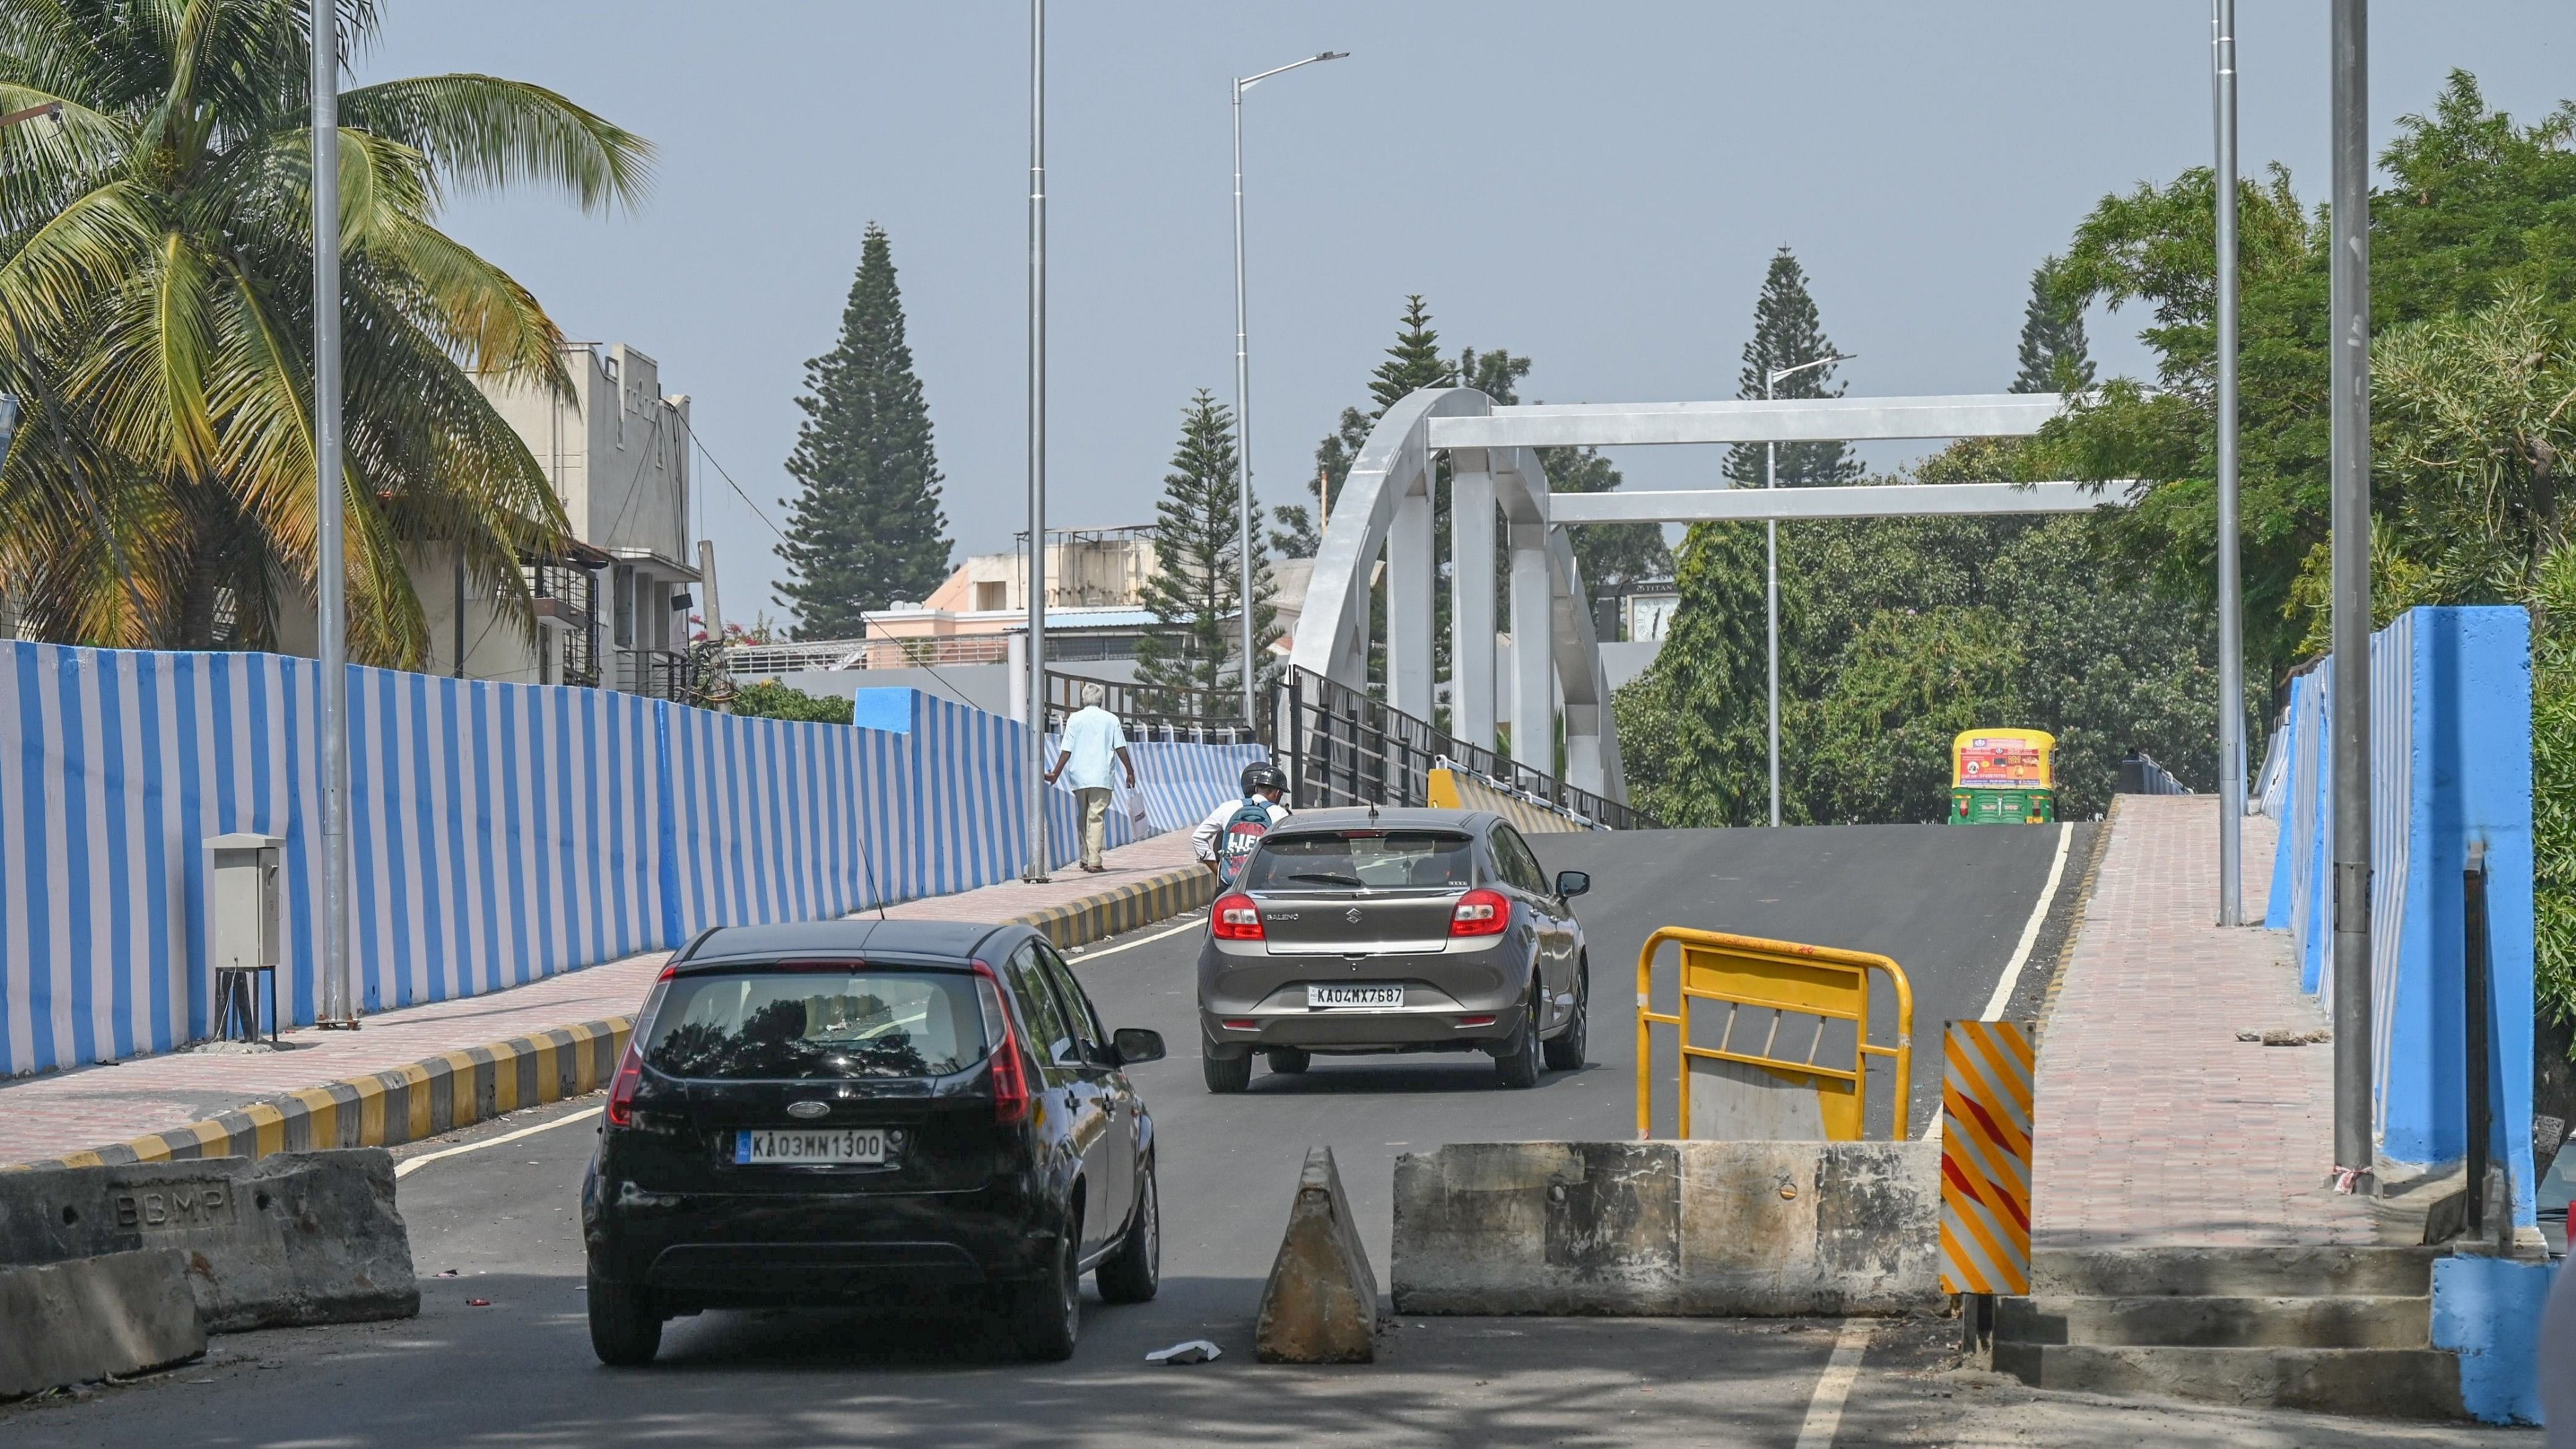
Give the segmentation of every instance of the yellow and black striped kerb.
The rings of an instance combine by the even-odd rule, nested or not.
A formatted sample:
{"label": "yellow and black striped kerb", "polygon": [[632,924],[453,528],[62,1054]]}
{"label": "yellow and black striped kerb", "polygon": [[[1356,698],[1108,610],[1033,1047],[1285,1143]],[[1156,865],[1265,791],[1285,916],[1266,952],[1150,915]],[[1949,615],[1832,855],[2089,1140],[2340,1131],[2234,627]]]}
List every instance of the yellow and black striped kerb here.
{"label": "yellow and black striped kerb", "polygon": [[1059,950],[1068,950],[1207,906],[1216,896],[1216,876],[1202,865],[1171,869],[1067,904],[1009,918],[1009,923],[1029,925],[1048,938]]}
{"label": "yellow and black striped kerb", "polygon": [[1941,1220],[1939,1242],[1940,1286],[1947,1293],[2019,1295],[2029,1292],[2034,1058],[2029,1030],[2021,1023],[1998,1021],[1953,1021],[1946,1031],[1943,1098]]}
{"label": "yellow and black striped kerb", "polygon": [[258,1157],[286,1151],[395,1146],[436,1136],[501,1114],[594,1091],[609,1081],[633,1027],[630,1019],[617,1017],[559,1028],[426,1058],[395,1069],[299,1091],[165,1131],[21,1167],[83,1166],[235,1156]]}
{"label": "yellow and black striped kerb", "polygon": [[1524,833],[1552,833],[1579,832],[1591,828],[1566,813],[1503,791],[1468,773],[1443,767],[1428,771],[1426,800],[1430,807],[1481,810],[1499,814]]}

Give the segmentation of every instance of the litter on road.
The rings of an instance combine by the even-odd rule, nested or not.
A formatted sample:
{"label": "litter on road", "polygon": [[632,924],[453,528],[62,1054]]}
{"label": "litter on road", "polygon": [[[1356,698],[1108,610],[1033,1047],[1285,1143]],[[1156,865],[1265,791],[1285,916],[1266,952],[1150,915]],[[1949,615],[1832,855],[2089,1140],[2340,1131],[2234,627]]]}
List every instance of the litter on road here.
{"label": "litter on road", "polygon": [[1188,1341],[1148,1353],[1145,1357],[1148,1362],[1167,1365],[1188,1365],[1214,1361],[1222,1356],[1222,1350],[1210,1340],[1201,1339]]}

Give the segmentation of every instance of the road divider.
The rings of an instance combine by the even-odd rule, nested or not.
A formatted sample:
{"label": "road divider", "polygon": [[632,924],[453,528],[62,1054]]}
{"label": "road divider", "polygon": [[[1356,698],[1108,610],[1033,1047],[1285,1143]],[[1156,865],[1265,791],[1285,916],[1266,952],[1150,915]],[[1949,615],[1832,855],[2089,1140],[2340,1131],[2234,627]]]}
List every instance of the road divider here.
{"label": "road divider", "polygon": [[1330,1147],[1311,1147],[1301,1171],[1286,1230],[1260,1302],[1256,1339],[1258,1357],[1265,1362],[1346,1363],[1374,1361],[1378,1286],[1352,1216]]}
{"label": "road divider", "polygon": [[395,1207],[394,1164],[380,1148],[159,1163],[120,1163],[0,1174],[0,1263],[16,1269],[169,1248],[183,1254],[186,1284],[205,1332],[411,1317],[418,1312],[419,1294],[405,1226]]}
{"label": "road divider", "polygon": [[172,1249],[109,1254],[57,1263],[0,1269],[0,1352],[0,1399],[21,1397],[50,1389],[159,1368],[198,1357],[206,1348],[206,1334],[187,1284],[185,1258]]}
{"label": "road divider", "polygon": [[1399,1156],[1395,1169],[1391,1292],[1398,1313],[1674,1316],[1836,1316],[1890,1314],[1937,1306],[1940,1145],[1926,1142],[1657,1141],[1460,1144]]}

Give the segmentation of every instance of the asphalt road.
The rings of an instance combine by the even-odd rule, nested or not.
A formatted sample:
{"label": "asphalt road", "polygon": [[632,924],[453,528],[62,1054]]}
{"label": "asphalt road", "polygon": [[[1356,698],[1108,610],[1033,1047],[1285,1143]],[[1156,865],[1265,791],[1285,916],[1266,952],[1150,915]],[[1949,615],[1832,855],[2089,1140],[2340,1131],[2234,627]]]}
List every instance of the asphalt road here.
{"label": "asphalt road", "polygon": [[[722,1442],[734,1449],[831,1444],[1125,1444],[1146,1433],[1194,1443],[1795,1443],[1834,1338],[1831,1322],[1402,1320],[1371,1368],[1303,1371],[1253,1363],[1250,1325],[1306,1146],[1331,1144],[1383,1280],[1395,1154],[1457,1140],[1624,1139],[1634,1135],[1634,1020],[1623,1010],[1639,944],[1656,925],[1685,924],[1879,951],[1906,965],[1915,987],[1917,1043],[1936,1043],[1943,1019],[1981,1012],[2035,905],[2062,837],[2058,829],[1834,828],[1539,838],[1546,866],[1591,870],[1596,890],[1578,905],[1589,935],[1597,1002],[1590,1066],[1507,1092],[1483,1056],[1323,1059],[1302,1078],[1257,1073],[1248,1094],[1216,1099],[1199,1082],[1190,981],[1197,930],[1149,931],[1085,951],[1074,963],[1111,1023],[1160,1029],[1177,1055],[1135,1073],[1158,1121],[1166,1237],[1162,1296],[1141,1307],[1088,1304],[1080,1353],[1063,1366],[1013,1363],[972,1324],[793,1314],[713,1314],[672,1324],[654,1370],[605,1371],[587,1347],[575,1195],[596,1106],[552,1107],[402,1152],[407,1159],[479,1142],[479,1149],[418,1164],[399,1187],[425,1294],[418,1321],[227,1337],[208,1362],[87,1396],[0,1409],[0,1439],[13,1445],[530,1446]],[[1934,1375],[1945,1327],[1923,1323],[1882,1328],[1850,1410],[1844,1442],[1896,1442],[1954,1412],[1960,1388]],[[1198,1368],[1148,1368],[1145,1351],[1195,1336],[1216,1340],[1226,1359]],[[2071,898],[2093,827],[2072,827],[2060,900]],[[2054,942],[2045,930],[2022,994],[2035,995]],[[1916,1085],[1938,1098],[1936,1046]],[[492,1139],[546,1121],[563,1124],[506,1142]]]}

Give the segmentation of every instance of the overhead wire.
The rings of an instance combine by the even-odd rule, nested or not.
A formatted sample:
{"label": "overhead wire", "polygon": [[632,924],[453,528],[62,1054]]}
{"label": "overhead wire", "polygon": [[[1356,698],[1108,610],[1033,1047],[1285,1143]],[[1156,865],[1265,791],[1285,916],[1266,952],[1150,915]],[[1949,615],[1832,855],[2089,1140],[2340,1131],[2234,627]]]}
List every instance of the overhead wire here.
{"label": "overhead wire", "polygon": [[[785,545],[793,543],[732,476],[691,428],[688,432],[690,443],[764,525]],[[913,661],[913,667],[918,667],[942,685],[958,703],[972,703],[966,693],[926,661]],[[875,624],[879,636],[899,646],[908,642],[887,632],[881,624]],[[860,613],[863,641],[872,622],[863,609]]]}

